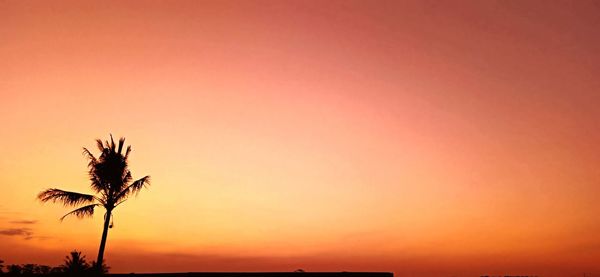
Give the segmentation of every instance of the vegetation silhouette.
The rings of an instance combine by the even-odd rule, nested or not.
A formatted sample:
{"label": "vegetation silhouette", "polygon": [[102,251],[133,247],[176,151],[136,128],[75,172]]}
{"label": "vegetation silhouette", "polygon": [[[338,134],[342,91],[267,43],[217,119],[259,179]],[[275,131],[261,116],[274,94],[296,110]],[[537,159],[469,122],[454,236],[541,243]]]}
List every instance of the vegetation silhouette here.
{"label": "vegetation silhouette", "polygon": [[[4,272],[3,260],[0,260],[0,275],[9,276],[39,276],[43,275],[56,276],[86,276],[95,275],[98,273],[96,269],[88,263],[83,255],[78,250],[72,250],[70,255],[66,256],[63,264],[55,267],[51,267],[46,265],[30,264],[13,264],[6,266],[7,271]],[[108,273],[108,267],[104,264],[102,273]]]}
{"label": "vegetation silhouette", "polygon": [[82,255],[81,252],[75,251],[70,252],[70,256],[66,256],[64,264],[61,267],[63,272],[75,275],[77,274],[81,274],[89,270],[90,266],[86,259],[85,255]]}
{"label": "vegetation silhouette", "polygon": [[95,273],[105,274],[109,273],[110,267],[106,265],[105,260],[104,260],[102,265],[99,269],[96,261],[92,261],[91,265],[91,269],[94,270]]}
{"label": "vegetation silhouette", "polygon": [[[159,276],[166,277],[393,277],[393,273],[389,272],[309,272],[300,269],[292,272],[197,272],[175,273],[135,273],[109,274],[113,277],[129,277],[133,276],[146,277],[155,277]],[[8,265],[9,271],[5,273],[0,269],[0,275],[5,276],[53,276],[57,277],[86,276],[96,276],[97,272],[93,266],[89,266],[85,260],[85,256],[81,255],[82,254],[74,249],[66,258],[64,264],[53,268],[43,265],[32,264],[14,265]],[[525,277],[523,276],[509,276],[512,277]]]}
{"label": "vegetation silhouette", "polygon": [[150,176],[145,176],[133,182],[132,174],[128,168],[128,158],[131,151],[131,146],[127,146],[125,152],[123,152],[125,138],[120,138],[116,145],[113,138],[110,134],[110,141],[96,140],[97,147],[100,152],[100,156],[97,159],[87,148],[83,148],[83,154],[89,159],[88,168],[88,173],[94,195],[68,191],[55,188],[51,188],[43,191],[38,195],[38,199],[43,202],[60,202],[65,206],[80,207],[66,214],[60,218],[61,222],[66,216],[73,215],[79,218],[94,215],[94,207],[103,207],[106,211],[104,217],[103,230],[97,258],[95,265],[97,271],[102,273],[104,262],[104,252],[109,228],[112,228],[112,221],[113,210],[124,202],[133,194],[137,195],[142,188],[148,186],[150,181]]}

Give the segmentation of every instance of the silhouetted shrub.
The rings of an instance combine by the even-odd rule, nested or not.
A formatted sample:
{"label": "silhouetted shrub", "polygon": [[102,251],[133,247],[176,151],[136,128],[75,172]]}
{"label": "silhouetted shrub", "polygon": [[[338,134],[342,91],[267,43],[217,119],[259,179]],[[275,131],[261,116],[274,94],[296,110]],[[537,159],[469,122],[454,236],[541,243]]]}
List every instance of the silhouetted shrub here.
{"label": "silhouetted shrub", "polygon": [[63,272],[69,275],[80,275],[89,270],[90,266],[86,259],[85,255],[82,255],[81,253],[75,250],[70,253],[70,256],[66,256],[64,264],[62,266]]}

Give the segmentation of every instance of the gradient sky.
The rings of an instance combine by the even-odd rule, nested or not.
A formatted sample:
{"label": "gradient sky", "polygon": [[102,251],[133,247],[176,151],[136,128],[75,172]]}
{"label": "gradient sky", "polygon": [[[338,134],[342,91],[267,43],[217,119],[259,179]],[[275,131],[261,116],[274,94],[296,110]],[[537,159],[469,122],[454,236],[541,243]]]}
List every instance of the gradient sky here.
{"label": "gradient sky", "polygon": [[123,135],[134,148],[130,160],[134,177],[152,175],[152,187],[118,208],[109,234],[106,257],[114,272],[211,271],[373,270],[395,272],[396,276],[477,276],[481,274],[535,274],[549,276],[581,276],[585,271],[600,274],[600,158],[600,2],[592,1],[136,1],[1,1],[0,8],[0,258],[7,263],[37,263],[57,265],[71,249],[83,250],[90,260],[95,258],[101,232],[102,211],[92,219],[58,221],[69,210],[57,205],[38,203],[35,196],[49,186],[90,193],[82,147],[94,148],[94,139]]}

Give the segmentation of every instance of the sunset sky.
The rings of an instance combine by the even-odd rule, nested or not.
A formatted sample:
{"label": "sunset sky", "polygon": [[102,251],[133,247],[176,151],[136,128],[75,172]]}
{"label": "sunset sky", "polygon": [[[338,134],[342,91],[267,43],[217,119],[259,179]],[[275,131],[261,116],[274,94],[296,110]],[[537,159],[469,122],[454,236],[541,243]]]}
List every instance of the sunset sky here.
{"label": "sunset sky", "polygon": [[548,276],[582,276],[583,272],[600,273],[600,1],[339,1],[293,0],[251,1],[0,1],[0,258],[6,263],[60,264],[71,249],[78,249],[94,261],[100,239],[103,212],[98,209],[93,219],[58,221],[69,209],[53,203],[40,204],[35,195],[49,187],[91,193],[82,146],[96,150],[94,139],[125,136],[134,149],[129,160],[134,177],[152,175],[152,186],[116,209],[105,256],[113,272],[254,271],[392,271],[397,276],[477,276],[485,274],[534,274]]}

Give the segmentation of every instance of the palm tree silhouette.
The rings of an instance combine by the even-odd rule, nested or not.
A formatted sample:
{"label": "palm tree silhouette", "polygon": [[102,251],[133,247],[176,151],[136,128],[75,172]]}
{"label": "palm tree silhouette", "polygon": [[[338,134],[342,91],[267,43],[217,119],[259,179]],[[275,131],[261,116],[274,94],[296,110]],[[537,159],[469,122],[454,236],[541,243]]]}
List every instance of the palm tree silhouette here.
{"label": "palm tree silhouette", "polygon": [[74,251],[70,252],[70,256],[66,256],[64,264],[60,266],[65,273],[69,273],[73,274],[82,273],[86,271],[90,268],[90,266],[86,260],[86,257],[76,250],[72,250]]}
{"label": "palm tree silhouette", "polygon": [[109,227],[112,228],[111,220],[113,210],[125,201],[133,194],[137,194],[141,189],[149,184],[150,176],[146,176],[133,182],[131,173],[128,167],[128,158],[131,151],[131,146],[127,147],[124,154],[123,149],[125,138],[120,138],[117,146],[114,141],[112,135],[110,135],[110,143],[107,139],[104,143],[99,139],[96,140],[97,146],[101,153],[97,159],[87,148],[83,148],[83,154],[89,159],[88,172],[91,183],[91,187],[95,195],[67,191],[55,188],[51,188],[41,192],[38,196],[38,199],[43,202],[51,201],[54,202],[61,202],[65,206],[80,207],[66,214],[60,218],[61,222],[66,216],[73,215],[79,218],[93,215],[95,207],[102,206],[106,211],[104,218],[103,232],[100,243],[96,264],[98,271],[101,271],[101,265],[103,265],[103,259],[107,236]]}

